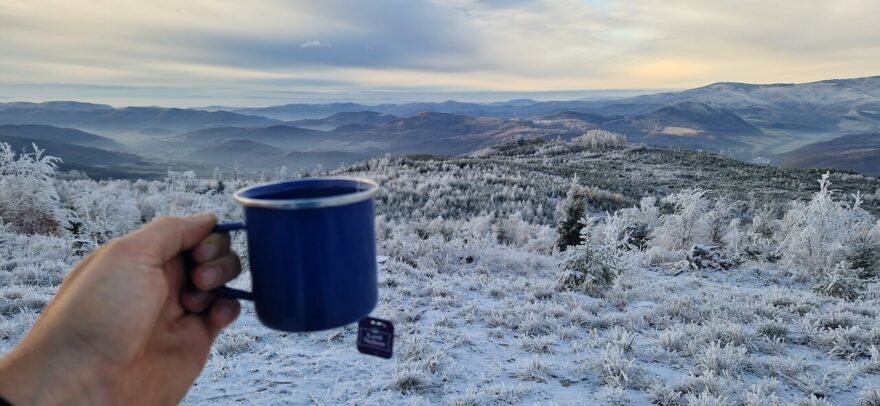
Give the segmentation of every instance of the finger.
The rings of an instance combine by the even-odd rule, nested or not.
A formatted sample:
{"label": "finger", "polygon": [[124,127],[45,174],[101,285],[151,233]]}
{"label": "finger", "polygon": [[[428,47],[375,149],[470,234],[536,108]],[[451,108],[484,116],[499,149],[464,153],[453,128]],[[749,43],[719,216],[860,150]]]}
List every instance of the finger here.
{"label": "finger", "polygon": [[184,251],[190,250],[211,233],[217,221],[215,216],[211,214],[204,214],[190,217],[161,217],[123,238],[127,247],[142,252],[146,252],[151,260],[155,261],[150,265],[160,265]]}
{"label": "finger", "polygon": [[216,300],[216,295],[210,292],[192,289],[188,289],[181,292],[180,302],[183,309],[190,313],[201,313],[212,306]]}
{"label": "finger", "polygon": [[238,316],[240,312],[240,305],[238,301],[234,299],[224,298],[218,298],[215,302],[206,315],[204,316],[207,328],[212,338],[216,338],[220,331],[234,321]]}
{"label": "finger", "polygon": [[199,242],[192,250],[192,258],[197,263],[203,263],[220,257],[230,252],[230,235],[227,233],[212,233]]}
{"label": "finger", "polygon": [[186,270],[187,268],[186,261],[183,255],[179,255],[167,261],[163,266],[163,269],[165,273],[165,277],[168,285],[168,292],[175,295],[183,289],[187,283],[187,275]]}
{"label": "finger", "polygon": [[223,285],[227,282],[234,279],[240,274],[241,270],[240,260],[237,254],[233,253],[229,253],[222,257],[199,265],[192,271],[192,280],[196,287],[201,290],[206,291],[214,289]]}

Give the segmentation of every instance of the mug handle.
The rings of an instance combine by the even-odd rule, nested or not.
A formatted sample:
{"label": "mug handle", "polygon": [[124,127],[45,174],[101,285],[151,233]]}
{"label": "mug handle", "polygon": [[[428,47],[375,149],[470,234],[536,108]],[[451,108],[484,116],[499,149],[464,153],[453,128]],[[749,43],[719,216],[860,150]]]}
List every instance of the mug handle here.
{"label": "mug handle", "polygon": [[[213,292],[221,296],[238,299],[253,301],[253,293],[224,286],[222,286],[214,289]],[[218,223],[211,232],[216,233],[228,233],[232,231],[243,230],[245,229],[245,225],[240,222],[233,222],[229,223]]]}

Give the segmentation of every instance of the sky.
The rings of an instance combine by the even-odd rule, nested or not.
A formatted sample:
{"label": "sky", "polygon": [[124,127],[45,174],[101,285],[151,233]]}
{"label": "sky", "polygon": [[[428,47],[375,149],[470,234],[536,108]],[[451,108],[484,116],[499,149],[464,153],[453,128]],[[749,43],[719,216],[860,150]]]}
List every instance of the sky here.
{"label": "sky", "polygon": [[754,0],[685,1],[681,0],[346,0],[57,0],[0,0],[0,101],[80,100],[118,105],[158,105],[181,106],[234,105],[258,106],[297,102],[355,101],[364,102],[465,100],[484,101],[526,97],[541,99],[593,98],[696,87],[720,81],[759,83],[797,83],[827,79],[880,75],[880,31],[875,20],[880,13],[880,1]]}

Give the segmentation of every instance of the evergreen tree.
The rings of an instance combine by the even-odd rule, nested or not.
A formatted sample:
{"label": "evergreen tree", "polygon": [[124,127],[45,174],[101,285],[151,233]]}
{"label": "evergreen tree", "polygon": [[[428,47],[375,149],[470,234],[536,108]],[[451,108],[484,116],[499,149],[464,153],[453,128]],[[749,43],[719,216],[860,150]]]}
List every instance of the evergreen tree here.
{"label": "evergreen tree", "polygon": [[584,216],[586,211],[586,194],[585,188],[577,183],[578,179],[575,176],[565,198],[557,208],[559,219],[557,229],[557,246],[561,251],[565,251],[569,246],[575,246],[581,244],[581,230],[583,227],[581,220]]}

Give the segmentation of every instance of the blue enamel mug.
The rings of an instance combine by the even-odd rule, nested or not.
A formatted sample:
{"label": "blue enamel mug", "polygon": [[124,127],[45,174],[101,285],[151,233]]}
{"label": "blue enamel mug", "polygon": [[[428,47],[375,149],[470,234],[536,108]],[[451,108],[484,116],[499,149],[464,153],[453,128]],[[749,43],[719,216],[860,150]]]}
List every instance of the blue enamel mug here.
{"label": "blue enamel mug", "polygon": [[217,225],[215,232],[246,230],[252,288],[251,293],[223,286],[215,291],[221,295],[253,301],[257,315],[262,324],[274,329],[291,332],[319,331],[343,326],[366,317],[375,308],[378,293],[373,198],[379,186],[369,179],[344,177],[322,177],[259,184],[239,190],[233,198],[244,207],[244,223],[226,223]]}

